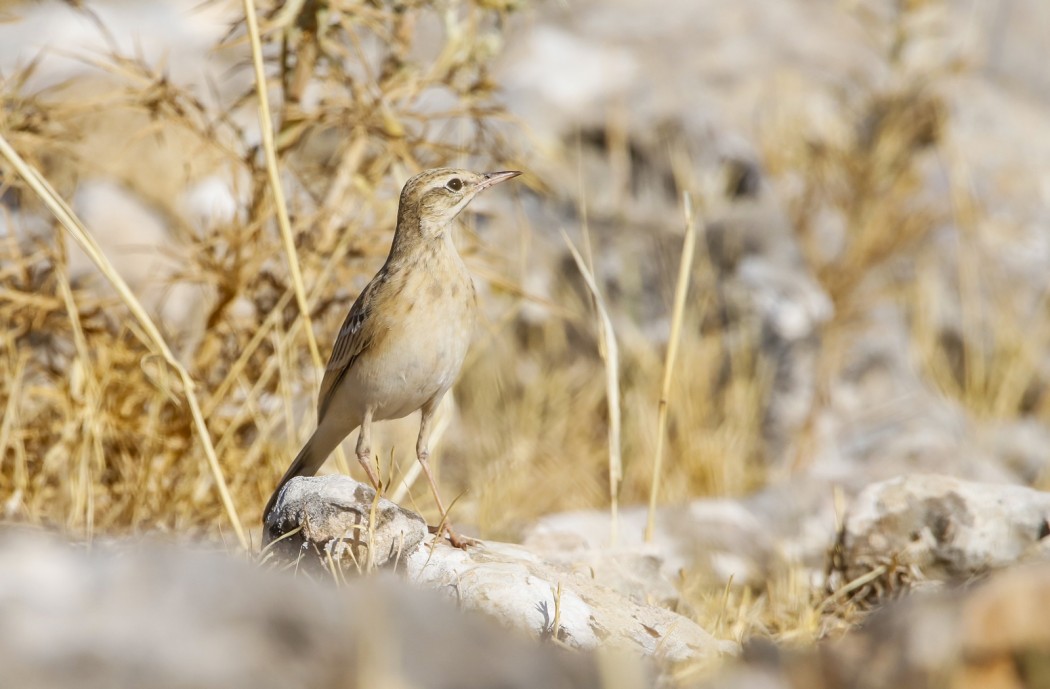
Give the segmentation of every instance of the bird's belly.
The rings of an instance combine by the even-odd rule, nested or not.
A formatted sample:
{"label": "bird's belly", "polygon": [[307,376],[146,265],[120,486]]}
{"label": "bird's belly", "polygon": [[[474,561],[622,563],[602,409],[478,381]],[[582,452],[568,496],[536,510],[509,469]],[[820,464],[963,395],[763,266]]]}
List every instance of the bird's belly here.
{"label": "bird's belly", "polygon": [[443,394],[451,387],[461,368],[471,337],[473,326],[473,314],[452,314],[446,309],[443,317],[438,317],[436,308],[432,314],[410,314],[417,316],[405,320],[385,336],[381,352],[370,352],[355,364],[355,387],[362,392],[367,391],[365,405],[373,408],[373,418],[377,420],[401,418],[417,410],[432,399]]}

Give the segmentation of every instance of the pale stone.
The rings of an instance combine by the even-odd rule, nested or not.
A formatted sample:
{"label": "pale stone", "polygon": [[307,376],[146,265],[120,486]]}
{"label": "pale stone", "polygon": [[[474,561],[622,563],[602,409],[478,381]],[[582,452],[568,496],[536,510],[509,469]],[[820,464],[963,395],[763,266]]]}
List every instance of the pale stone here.
{"label": "pale stone", "polygon": [[571,647],[586,649],[607,646],[626,649],[658,659],[672,662],[710,658],[737,651],[736,643],[716,639],[694,622],[667,609],[639,604],[597,583],[587,574],[556,568],[520,546],[498,543],[480,543],[466,550],[455,549],[442,541],[422,547],[407,559],[407,570],[410,581],[443,591],[465,608],[485,612],[511,626],[524,629],[538,636],[554,636]]}
{"label": "pale stone", "polygon": [[963,579],[1014,563],[1030,554],[1034,555],[1050,532],[1050,493],[1013,485],[971,482],[944,475],[908,475],[871,485],[860,493],[849,508],[840,542],[842,561],[839,570],[845,581],[851,581],[880,566],[886,566],[910,580],[948,580]]}
{"label": "pale stone", "polygon": [[299,560],[305,551],[316,555],[322,566],[326,565],[329,554],[337,562],[363,570],[390,564],[395,566],[408,553],[416,549],[427,534],[427,526],[422,517],[381,497],[377,501],[375,490],[344,475],[329,475],[318,477],[295,477],[283,487],[273,510],[267,517],[264,529],[264,540],[278,558],[285,560]]}
{"label": "pale stone", "polygon": [[115,687],[255,689],[401,687],[477,689],[551,687],[601,688],[594,660],[582,654],[570,654],[507,631],[482,616],[459,611],[436,593],[413,588],[389,574],[335,584],[332,577],[311,580],[273,571],[229,554],[145,540],[97,542],[89,548],[63,543],[41,532],[0,531],[0,686],[22,689],[111,689]]}

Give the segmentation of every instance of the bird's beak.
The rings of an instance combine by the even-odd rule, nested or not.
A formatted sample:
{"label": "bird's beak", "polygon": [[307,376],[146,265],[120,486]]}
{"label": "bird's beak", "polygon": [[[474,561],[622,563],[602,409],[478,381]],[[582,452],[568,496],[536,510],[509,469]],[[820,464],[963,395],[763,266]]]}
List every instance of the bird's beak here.
{"label": "bird's beak", "polygon": [[483,173],[483,179],[478,185],[478,191],[480,191],[505,181],[522,174],[520,171],[500,171],[500,172]]}

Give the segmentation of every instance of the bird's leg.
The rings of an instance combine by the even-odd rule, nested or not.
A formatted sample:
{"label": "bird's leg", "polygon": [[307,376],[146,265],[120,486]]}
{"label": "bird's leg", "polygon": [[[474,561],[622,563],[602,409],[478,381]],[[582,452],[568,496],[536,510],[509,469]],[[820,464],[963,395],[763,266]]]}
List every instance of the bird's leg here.
{"label": "bird's leg", "polygon": [[365,413],[364,418],[361,424],[358,441],[356,447],[356,453],[359,461],[363,467],[373,486],[378,492],[381,488],[379,477],[371,461],[371,452],[370,435],[373,410],[369,407]]}
{"label": "bird's leg", "polygon": [[474,545],[476,541],[459,535],[454,531],[450,522],[436,483],[429,465],[429,438],[432,430],[431,423],[433,414],[441,400],[437,399],[427,403],[421,410],[421,423],[416,450],[418,459],[428,480],[431,490],[441,514],[441,521],[436,529],[431,530],[440,536],[442,531],[448,534],[450,543],[457,548],[465,549],[469,545]]}

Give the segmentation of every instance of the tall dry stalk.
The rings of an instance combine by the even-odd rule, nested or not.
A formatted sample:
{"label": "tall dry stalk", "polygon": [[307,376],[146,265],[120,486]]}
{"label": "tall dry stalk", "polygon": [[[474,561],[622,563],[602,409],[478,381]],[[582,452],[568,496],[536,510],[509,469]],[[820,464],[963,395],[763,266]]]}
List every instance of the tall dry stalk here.
{"label": "tall dry stalk", "polygon": [[670,392],[676,357],[680,340],[686,297],[688,293],[697,233],[696,224],[689,192],[683,192],[683,210],[685,221],[685,232],[673,305],[671,330],[664,363],[664,369],[658,405],[657,432],[645,535],[645,541],[650,542],[654,536],[656,508],[662,472],[663,456],[667,424]]}
{"label": "tall dry stalk", "polygon": [[[243,0],[247,31],[251,50],[257,97],[260,129],[268,177],[280,234],[289,269],[294,294],[304,326],[305,335],[315,372],[314,381],[317,388],[316,372],[325,367],[319,350],[312,324],[298,254],[296,250],[278,166],[273,127],[267,90],[267,82],[254,0]],[[340,447],[335,454],[339,471],[349,475],[349,467]]]}
{"label": "tall dry stalk", "polygon": [[266,77],[255,7],[253,0],[243,0],[244,9],[254,72],[260,130],[269,182],[281,238],[287,259],[294,293],[305,328],[305,332],[311,355],[317,368],[323,365],[310,320],[310,312],[289,219],[286,201],[281,183],[274,141],[273,124],[270,111]]}
{"label": "tall dry stalk", "polygon": [[248,550],[249,542],[231,497],[208,431],[195,390],[195,384],[188,372],[174,356],[160,332],[128,285],[114,268],[89,232],[78,219],[71,209],[45,179],[15,151],[4,137],[0,134],[0,153],[14,168],[91,259],[98,269],[116,290],[123,302],[143,329],[152,347],[176,372],[182,382],[184,395],[190,408],[192,417],[225,510],[242,548]]}
{"label": "tall dry stalk", "polygon": [[611,522],[610,527],[610,540],[613,545],[617,544],[619,535],[618,516],[618,504],[620,488],[623,476],[621,442],[621,417],[619,371],[619,353],[615,332],[603,298],[592,273],[588,268],[587,264],[563,229],[562,236],[593,298],[598,318],[599,334],[605,371],[606,395],[609,418],[608,431],[608,473]]}

